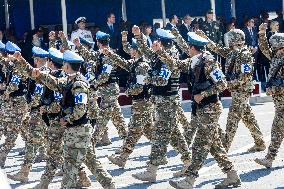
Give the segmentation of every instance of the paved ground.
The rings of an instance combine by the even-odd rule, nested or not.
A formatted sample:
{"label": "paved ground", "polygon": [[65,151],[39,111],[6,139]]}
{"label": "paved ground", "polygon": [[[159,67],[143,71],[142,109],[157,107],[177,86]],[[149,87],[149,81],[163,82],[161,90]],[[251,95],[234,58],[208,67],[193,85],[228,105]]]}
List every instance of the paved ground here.
{"label": "paved ground", "polygon": [[[157,189],[162,189],[171,188],[167,181],[172,180],[172,174],[182,166],[179,155],[169,146],[167,155],[169,162],[167,165],[160,167],[158,174],[158,179],[157,183],[151,185],[146,183],[141,182],[131,177],[131,174],[138,172],[144,169],[150,150],[149,142],[143,137],[139,142],[134,152],[127,163],[125,169],[121,169],[109,163],[107,156],[112,154],[122,143],[119,139],[115,128],[109,123],[109,130],[112,137],[112,146],[97,148],[97,154],[103,165],[113,177],[118,188],[126,189],[142,189],[146,188]],[[249,189],[284,189],[284,148],[282,147],[277,158],[274,163],[272,168],[268,170],[256,164],[253,159],[257,157],[263,157],[266,151],[259,153],[246,153],[247,149],[253,145],[253,141],[247,130],[241,122],[238,130],[229,155],[240,175],[243,183],[240,188]],[[200,171],[200,177],[197,179],[195,187],[205,189],[214,188],[214,184],[218,183],[225,175],[221,171],[212,157],[209,156],[204,166]],[[254,104],[253,109],[266,141],[267,145],[270,143],[270,134],[271,126],[274,114],[273,102],[262,103]],[[19,170],[24,157],[16,155],[23,146],[22,140],[18,138],[16,146],[9,155],[4,172],[9,173],[14,173]],[[21,185],[18,183],[10,180],[11,188],[24,189],[32,187],[38,183],[41,175],[43,173],[45,163],[36,163],[33,167],[30,177],[29,183],[25,185]],[[224,129],[228,110],[226,106],[220,120],[220,124]],[[56,177],[49,188],[59,188],[61,179],[60,177]],[[89,176],[93,181],[92,188],[101,188],[93,176]],[[190,117],[189,106],[188,103],[183,105],[189,119]],[[129,121],[129,108],[123,109],[127,122]],[[1,143],[4,142],[2,138]]]}

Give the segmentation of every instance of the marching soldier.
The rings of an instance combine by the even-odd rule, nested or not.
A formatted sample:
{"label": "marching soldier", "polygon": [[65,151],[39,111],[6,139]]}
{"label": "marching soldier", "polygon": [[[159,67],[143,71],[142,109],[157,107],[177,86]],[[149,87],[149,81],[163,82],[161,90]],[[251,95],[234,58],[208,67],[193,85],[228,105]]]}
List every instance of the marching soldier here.
{"label": "marching soldier", "polygon": [[10,55],[17,51],[21,51],[21,49],[15,44],[11,42],[7,42],[5,46],[5,50],[8,55],[2,62],[6,65],[4,65],[6,74],[5,81],[5,88],[4,96],[5,102],[4,105],[6,106],[1,108],[5,108],[3,117],[1,118],[3,122],[6,126],[5,127],[6,138],[4,143],[0,149],[0,167],[4,167],[7,156],[10,151],[14,146],[22,125],[22,119],[23,121],[28,109],[25,97],[27,90],[27,81],[26,83],[27,78],[22,75],[16,70],[14,68],[15,64],[13,59]]}
{"label": "marching soldier", "polygon": [[105,188],[113,189],[114,187],[111,176],[102,171],[101,165],[97,162],[96,157],[91,147],[92,127],[87,117],[88,91],[89,86],[84,77],[79,72],[83,59],[79,56],[71,51],[68,50],[63,53],[63,71],[67,74],[67,78],[57,78],[45,72],[40,71],[37,69],[32,69],[21,56],[15,55],[20,62],[19,64],[24,68],[22,69],[32,73],[32,77],[40,81],[50,89],[56,91],[63,93],[61,112],[61,116],[60,123],[61,127],[65,127],[64,138],[64,170],[63,179],[61,185],[62,188],[72,188],[78,186],[77,176],[79,175],[79,171],[83,162],[89,167],[92,173],[96,175],[97,179],[102,185]]}
{"label": "marching soldier", "polygon": [[145,58],[138,49],[135,38],[133,39],[130,52],[132,59],[130,60],[126,60],[120,57],[116,54],[108,49],[104,49],[103,53],[109,57],[110,57],[114,64],[124,69],[130,73],[128,80],[128,87],[125,92],[127,96],[131,96],[133,101],[132,104],[132,114],[128,128],[128,135],[125,140],[122,147],[122,151],[118,157],[113,155],[108,158],[113,163],[121,167],[124,167],[129,156],[133,151],[136,144],[143,134],[151,141],[153,129],[153,105],[150,99],[150,87],[147,81],[148,73],[150,69],[149,65]]}
{"label": "marching soldier", "polygon": [[[46,124],[44,120],[41,115],[40,108],[45,105],[47,100],[43,96],[45,88],[41,83],[30,79],[29,82],[28,93],[28,97],[30,102],[29,104],[31,108],[29,124],[28,140],[26,144],[24,161],[19,172],[13,175],[7,175],[7,177],[13,180],[18,181],[25,183],[28,181],[28,176],[31,170],[33,164],[36,158],[37,152],[44,153],[38,149],[43,148],[45,151],[46,139]],[[49,72],[46,64],[49,56],[48,52],[38,47],[33,47],[32,51],[33,53],[34,64],[36,68],[42,71]],[[19,67],[18,61],[15,66],[17,71],[26,77],[29,77],[28,73]]]}
{"label": "marching soldier", "polygon": [[[184,189],[192,189],[196,178],[198,177],[198,173],[207,157],[209,152],[210,152],[217,161],[219,166],[222,168],[223,172],[227,173],[227,177],[220,184],[216,185],[216,188],[225,188],[229,186],[240,186],[240,179],[236,171],[234,170],[232,162],[228,158],[226,152],[222,145],[221,139],[219,133],[219,127],[218,122],[222,109],[222,105],[218,98],[218,94],[226,88],[226,84],[225,77],[219,67],[219,64],[214,59],[212,55],[208,52],[204,52],[204,46],[209,43],[207,40],[190,31],[188,34],[189,52],[191,59],[191,64],[190,73],[192,76],[191,82],[193,85],[192,95],[193,95],[192,111],[197,117],[197,124],[198,126],[192,149],[192,161],[186,172],[186,179],[179,181],[170,181],[170,185],[175,188]],[[163,54],[163,59],[170,59],[170,57],[164,55]],[[174,64],[175,60],[170,61]],[[158,50],[161,47],[157,47]]]}
{"label": "marching soldier", "polygon": [[267,58],[271,60],[271,66],[267,86],[267,94],[272,96],[274,102],[275,108],[275,115],[272,126],[271,131],[271,142],[269,146],[268,151],[265,157],[261,159],[255,159],[255,162],[268,168],[272,167],[272,164],[276,157],[279,149],[284,137],[284,116],[283,118],[284,112],[283,102],[284,98],[284,87],[283,83],[284,67],[283,63],[284,61],[284,33],[277,33],[271,36],[269,40],[271,45],[270,49],[267,41],[266,32],[266,25],[262,24],[259,28],[259,46],[261,51]]}
{"label": "marching soldier", "polygon": [[[152,87],[152,96],[154,104],[155,114],[155,123],[154,127],[155,129],[152,141],[150,160],[146,171],[132,175],[134,178],[145,181],[154,182],[156,181],[157,171],[159,165],[163,165],[165,162],[165,157],[167,150],[167,145],[170,143],[182,156],[181,158],[185,165],[190,162],[190,153],[188,152],[188,148],[184,139],[178,128],[176,119],[178,106],[178,99],[179,77],[180,72],[176,68],[167,66],[166,61],[159,58],[158,54],[148,47],[144,37],[140,32],[139,27],[135,26],[133,28],[133,32],[137,41],[138,46],[142,53],[151,60],[151,65],[150,80]],[[158,29],[157,32],[160,38],[156,43],[162,44],[164,51],[172,56],[176,50],[172,44],[172,40],[175,38],[168,30]]]}
{"label": "marching soldier", "polygon": [[[214,43],[214,42],[208,39],[210,43],[206,46],[210,48],[209,49],[227,59],[226,66],[226,78],[228,82],[228,89],[230,90],[232,97],[232,102],[230,107],[228,116],[227,120],[226,131],[225,137],[223,142],[224,146],[227,151],[229,150],[237,129],[239,121],[242,119],[245,125],[249,130],[255,142],[254,146],[248,150],[250,152],[261,151],[265,150],[265,143],[263,139],[263,135],[260,130],[259,126],[250,106],[249,101],[254,86],[253,81],[253,69],[254,60],[252,55],[249,49],[244,45],[245,41],[245,37],[244,32],[238,29],[234,29],[228,32],[228,40],[230,48],[223,47]],[[200,31],[198,32],[205,37],[205,34]]]}
{"label": "marching soldier", "polygon": [[80,40],[75,40],[75,45],[76,45],[80,55],[88,62],[93,60],[93,65],[96,70],[96,85],[93,87],[98,88],[99,95],[101,96],[100,109],[100,114],[97,118],[97,126],[95,130],[93,138],[96,143],[100,142],[102,144],[107,145],[111,143],[108,137],[107,123],[111,119],[114,125],[117,129],[119,135],[121,139],[124,139],[127,135],[126,125],[122,114],[119,106],[118,99],[119,91],[118,80],[116,71],[116,67],[109,58],[101,54],[102,49],[109,47],[109,34],[103,33],[105,32],[98,31],[96,35],[97,44],[100,50],[96,52],[92,52],[83,47],[79,41]]}

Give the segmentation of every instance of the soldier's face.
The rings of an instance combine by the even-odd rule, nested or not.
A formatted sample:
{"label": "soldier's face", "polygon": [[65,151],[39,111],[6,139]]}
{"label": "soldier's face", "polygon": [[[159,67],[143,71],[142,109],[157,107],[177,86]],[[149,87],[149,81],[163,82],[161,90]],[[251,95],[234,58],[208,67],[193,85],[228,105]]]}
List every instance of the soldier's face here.
{"label": "soldier's face", "polygon": [[71,72],[70,71],[70,67],[69,63],[65,62],[64,63],[62,69],[65,73],[70,74]]}

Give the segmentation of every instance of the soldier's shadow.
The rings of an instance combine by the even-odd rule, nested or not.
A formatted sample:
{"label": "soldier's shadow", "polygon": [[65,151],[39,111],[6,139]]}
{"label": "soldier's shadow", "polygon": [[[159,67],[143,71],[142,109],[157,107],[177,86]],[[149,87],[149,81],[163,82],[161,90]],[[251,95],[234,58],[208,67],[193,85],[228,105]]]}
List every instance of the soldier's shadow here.
{"label": "soldier's shadow", "polygon": [[281,166],[277,167],[273,167],[269,169],[266,168],[256,169],[246,173],[240,174],[240,179],[241,177],[242,182],[248,182],[257,181],[259,178],[264,177],[268,175],[272,172],[276,170],[283,169],[284,167],[284,166]]}

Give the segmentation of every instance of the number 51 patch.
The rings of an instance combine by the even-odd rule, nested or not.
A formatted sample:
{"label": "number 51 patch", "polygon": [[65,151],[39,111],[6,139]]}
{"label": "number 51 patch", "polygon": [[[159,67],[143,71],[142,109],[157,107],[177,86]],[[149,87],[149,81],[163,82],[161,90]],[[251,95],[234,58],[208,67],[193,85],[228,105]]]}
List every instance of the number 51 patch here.
{"label": "number 51 patch", "polygon": [[210,75],[214,82],[218,82],[219,81],[223,78],[225,77],[225,76],[222,71],[223,70],[217,69],[216,69],[210,73]]}

